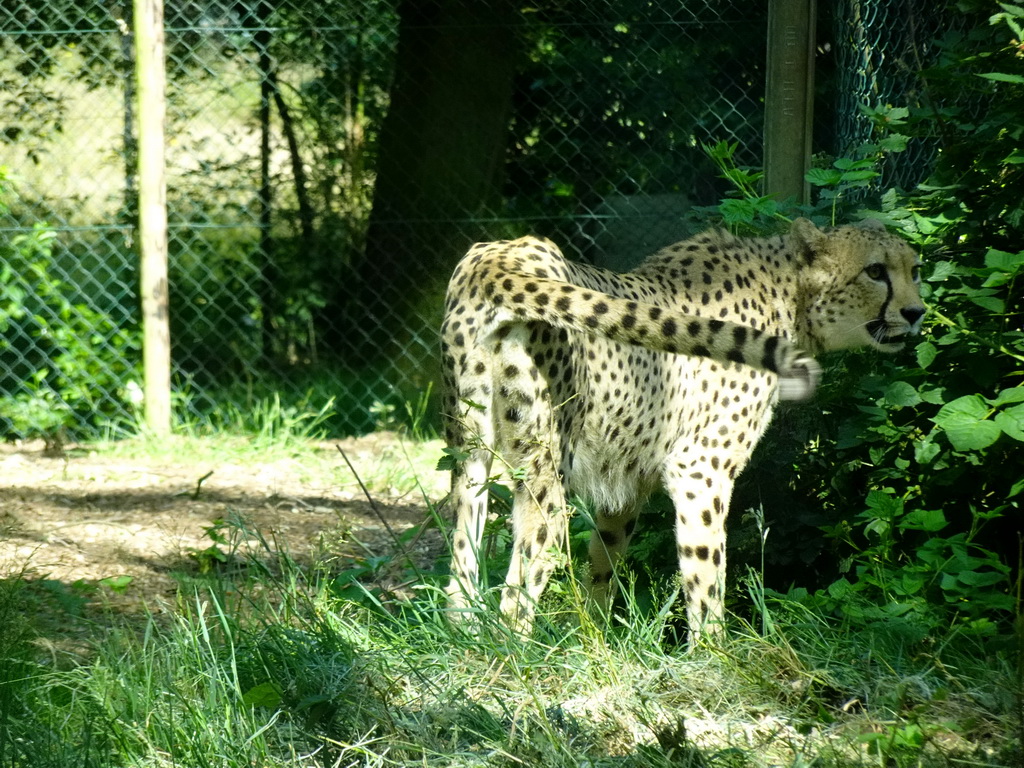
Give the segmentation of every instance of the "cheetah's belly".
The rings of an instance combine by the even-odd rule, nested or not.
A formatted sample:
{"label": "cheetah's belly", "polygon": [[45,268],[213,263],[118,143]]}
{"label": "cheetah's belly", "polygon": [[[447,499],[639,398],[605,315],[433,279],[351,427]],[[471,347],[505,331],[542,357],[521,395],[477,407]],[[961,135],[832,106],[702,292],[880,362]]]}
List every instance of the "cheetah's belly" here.
{"label": "cheetah's belly", "polygon": [[687,416],[683,395],[694,372],[682,359],[645,349],[627,348],[599,339],[593,339],[595,355],[587,367],[587,382],[578,384],[582,399],[592,405],[572,423],[570,430],[571,463],[566,468],[566,479],[569,490],[607,512],[626,509],[642,501],[660,485],[665,457],[680,435],[682,425]]}
{"label": "cheetah's belly", "polygon": [[630,508],[647,497],[660,483],[660,462],[652,457],[642,471],[639,467],[628,467],[624,461],[621,447],[604,444],[595,445],[589,442],[582,442],[575,445],[573,465],[567,471],[567,483],[570,493],[577,495],[601,510],[611,513]]}
{"label": "cheetah's belly", "polygon": [[761,393],[772,386],[767,374],[738,366],[644,350],[626,350],[623,368],[618,367],[616,355],[624,351],[620,348],[604,359],[614,361],[615,366],[591,363],[591,378],[579,389],[593,406],[573,420],[569,445],[572,464],[564,464],[568,489],[608,513],[626,509],[642,501],[661,484],[667,459],[678,461],[685,455],[714,453],[720,461],[743,467],[770,417],[772,397],[765,398]]}

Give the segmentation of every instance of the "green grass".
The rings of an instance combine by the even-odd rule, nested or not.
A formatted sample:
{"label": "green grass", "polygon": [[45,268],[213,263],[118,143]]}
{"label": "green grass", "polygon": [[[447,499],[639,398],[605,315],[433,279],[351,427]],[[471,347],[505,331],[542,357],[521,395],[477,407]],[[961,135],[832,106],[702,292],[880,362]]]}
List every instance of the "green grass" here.
{"label": "green grass", "polygon": [[[690,649],[676,639],[681,613],[670,585],[635,597],[636,580],[627,579],[622,608],[607,627],[596,626],[568,578],[557,579],[543,601],[539,626],[529,639],[509,633],[492,612],[484,611],[467,623],[450,621],[440,595],[443,568],[424,573],[399,562],[386,563],[409,574],[413,597],[400,600],[374,581],[375,565],[367,561],[325,562],[301,568],[279,547],[230,512],[218,529],[224,550],[245,567],[213,568],[201,578],[184,578],[170,604],[153,603],[141,616],[111,615],[66,651],[52,639],[53,625],[33,622],[32,595],[17,577],[0,580],[0,768],[110,767],[261,768],[359,766],[666,768],[991,766],[1020,766],[1023,685],[1012,636],[973,638],[951,632],[914,643],[883,625],[845,624],[762,588],[756,574],[747,580],[751,615],[732,619],[728,633]],[[266,425],[245,434],[127,440],[95,447],[108,454],[253,462],[287,458],[309,473],[347,471],[337,455],[314,440],[320,410],[290,411],[269,399],[240,426]],[[440,454],[440,442],[371,438],[353,464],[370,493],[415,493]]]}
{"label": "green grass", "polygon": [[[426,583],[412,602],[386,601],[373,585],[355,586],[326,569],[303,571],[264,540],[241,581],[218,578],[182,589],[175,605],[148,614],[140,625],[118,621],[97,630],[88,654],[42,655],[29,632],[0,632],[0,767],[137,766],[594,766],[1010,766],[1020,757],[1011,714],[1019,689],[1007,652],[952,636],[907,648],[880,633],[840,626],[788,601],[760,596],[768,616],[754,618],[763,633],[738,620],[725,637],[689,651],[666,642],[674,613],[669,592],[655,602],[665,609],[619,621],[604,631],[594,626],[567,589],[545,600],[546,617],[530,639],[511,635],[488,613],[468,627],[448,621],[436,588]],[[7,582],[0,603],[5,628],[20,625],[21,598],[15,582]],[[226,535],[251,538],[238,522]]]}
{"label": "green grass", "polygon": [[[182,385],[175,404],[176,431],[196,437],[228,433],[275,440],[279,436],[298,438],[341,437],[373,431],[404,431],[417,439],[426,439],[437,435],[439,399],[429,379],[421,387],[400,389],[388,383],[388,372],[377,369],[354,370],[346,368],[290,371],[286,381],[278,374],[251,376],[232,386],[211,387]],[[390,378],[404,381],[407,376],[396,374]],[[128,428],[131,433],[137,425],[129,423]]]}

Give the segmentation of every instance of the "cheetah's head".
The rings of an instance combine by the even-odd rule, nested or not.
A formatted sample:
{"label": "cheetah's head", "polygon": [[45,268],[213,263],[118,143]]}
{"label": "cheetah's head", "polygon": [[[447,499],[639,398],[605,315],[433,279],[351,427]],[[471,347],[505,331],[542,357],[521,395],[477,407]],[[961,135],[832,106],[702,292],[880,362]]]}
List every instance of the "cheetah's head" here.
{"label": "cheetah's head", "polygon": [[894,352],[902,348],[907,336],[918,333],[925,310],[920,295],[919,258],[904,240],[887,232],[877,220],[867,220],[861,224],[822,231],[807,219],[798,219],[793,224],[790,237],[792,245],[803,253],[807,269],[806,294],[808,299],[804,317],[807,340],[820,350],[837,350],[869,345],[886,352]]}

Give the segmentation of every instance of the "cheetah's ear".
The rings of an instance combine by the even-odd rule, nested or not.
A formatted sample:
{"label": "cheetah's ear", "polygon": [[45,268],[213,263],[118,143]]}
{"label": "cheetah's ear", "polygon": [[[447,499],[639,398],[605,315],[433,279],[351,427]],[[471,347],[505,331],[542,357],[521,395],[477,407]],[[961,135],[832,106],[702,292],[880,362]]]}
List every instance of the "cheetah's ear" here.
{"label": "cheetah's ear", "polygon": [[812,264],[819,254],[826,239],[826,235],[811,221],[802,217],[794,220],[791,226],[790,237],[793,246],[802,253],[808,265]]}

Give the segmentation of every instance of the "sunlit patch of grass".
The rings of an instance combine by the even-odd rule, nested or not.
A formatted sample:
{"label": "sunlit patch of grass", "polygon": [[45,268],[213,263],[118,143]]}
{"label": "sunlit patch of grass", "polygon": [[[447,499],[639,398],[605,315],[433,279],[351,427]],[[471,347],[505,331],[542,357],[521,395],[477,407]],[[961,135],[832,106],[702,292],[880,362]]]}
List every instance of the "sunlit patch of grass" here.
{"label": "sunlit patch of grass", "polygon": [[[431,419],[434,395],[430,385],[401,405],[376,403],[377,408],[355,408],[352,390],[369,392],[371,388],[339,387],[348,393],[342,401],[330,393],[339,389],[338,381],[329,376],[315,376],[308,381],[309,389],[301,396],[283,394],[265,381],[253,385],[244,396],[223,396],[226,405],[197,417],[183,400],[178,407],[180,418],[171,437],[150,435],[142,424],[132,437],[94,443],[91,448],[129,457],[165,457],[170,460],[186,455],[207,461],[230,460],[244,462],[295,459],[297,471],[320,477],[335,467],[339,483],[360,491],[395,498],[427,495],[437,499],[447,482],[447,474],[440,478],[435,468],[443,447],[438,439]],[[377,430],[359,437],[346,437],[339,424],[349,421],[352,409],[376,413]]]}
{"label": "sunlit patch of grass", "polygon": [[435,470],[444,445],[437,439],[413,439],[402,431],[375,433],[357,438],[327,439],[315,429],[320,410],[292,416],[281,412],[279,402],[270,401],[256,411],[264,415],[264,427],[255,431],[236,429],[186,431],[167,436],[153,436],[143,433],[130,438],[89,443],[77,449],[113,458],[174,462],[184,461],[215,467],[220,462],[256,466],[278,462],[288,462],[296,479],[345,490],[355,497],[367,494],[386,501],[407,500],[420,504],[424,496],[436,500],[443,494],[448,476]]}

